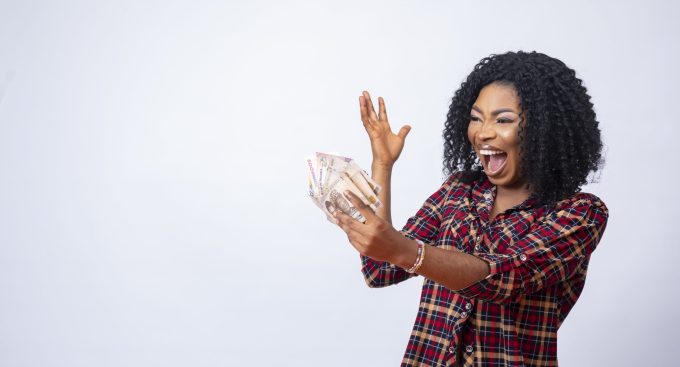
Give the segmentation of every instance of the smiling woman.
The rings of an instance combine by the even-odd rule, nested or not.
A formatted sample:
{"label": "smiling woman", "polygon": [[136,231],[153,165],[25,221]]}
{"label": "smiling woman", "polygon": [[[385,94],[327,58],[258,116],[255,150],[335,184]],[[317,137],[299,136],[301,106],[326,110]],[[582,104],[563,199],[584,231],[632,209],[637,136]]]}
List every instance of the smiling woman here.
{"label": "smiling woman", "polygon": [[[520,153],[518,167],[539,204],[550,204],[578,191],[587,181],[588,175],[598,170],[602,164],[601,157],[602,144],[597,119],[587,91],[573,69],[568,67],[561,61],[541,53],[518,51],[489,57],[482,59],[456,92],[448,112],[444,133],[444,171],[448,173],[461,172],[463,180],[469,182],[480,178],[483,172],[489,175],[478,155],[478,148],[470,135],[470,130],[492,118],[495,124],[509,122],[518,129],[513,136],[518,139]],[[481,103],[487,104],[489,108],[505,108],[510,112],[494,115],[490,109],[480,112]]]}
{"label": "smiling woman", "polygon": [[372,176],[382,187],[379,196],[384,205],[374,212],[350,192],[345,194],[366,220],[363,224],[337,210],[334,214],[350,242],[360,254],[364,278],[370,287],[385,287],[421,274],[424,280],[418,315],[403,358],[402,366],[557,366],[557,331],[579,297],[584,285],[590,257],[602,237],[608,218],[608,209],[597,196],[578,192],[588,175],[600,166],[600,134],[590,98],[573,70],[560,61],[540,53],[520,51],[486,57],[474,69],[453,97],[444,131],[444,169],[450,176],[399,232],[392,226],[390,208],[392,167],[402,151],[410,126],[405,126],[395,135],[388,122],[384,100],[379,97],[379,115],[375,111],[367,91],[359,98],[362,121],[370,138],[373,156]]}
{"label": "smiling woman", "polygon": [[526,177],[520,173],[520,140],[519,136],[521,108],[515,89],[509,83],[493,82],[483,88],[473,106],[467,132],[468,138],[474,149],[490,182],[497,187],[497,199],[492,212],[492,218],[500,212],[520,203],[528,198],[530,193]]}

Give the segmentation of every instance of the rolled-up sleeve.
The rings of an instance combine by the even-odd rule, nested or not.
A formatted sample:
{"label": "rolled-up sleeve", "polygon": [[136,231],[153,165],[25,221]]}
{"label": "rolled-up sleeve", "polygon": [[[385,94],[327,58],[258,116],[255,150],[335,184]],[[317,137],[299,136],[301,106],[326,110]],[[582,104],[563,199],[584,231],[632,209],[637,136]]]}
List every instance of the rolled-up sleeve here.
{"label": "rolled-up sleeve", "polygon": [[[400,232],[409,239],[420,240],[428,244],[432,244],[437,237],[441,223],[441,216],[440,209],[443,203],[447,198],[452,183],[456,177],[450,176],[442,185],[438,190],[429,197],[415,215],[409,218]],[[362,272],[366,282],[369,287],[383,287],[398,283],[417,275],[414,273],[409,273],[404,269],[398,266],[382,261],[377,261],[366,256],[360,255],[362,263]]]}
{"label": "rolled-up sleeve", "polygon": [[452,186],[457,182],[457,176],[450,176],[442,185],[439,189],[428,198],[414,216],[410,217],[400,232],[405,236],[411,239],[418,240],[431,244],[435,241],[439,233],[442,220],[441,209],[446,201],[450,199],[450,194]]}
{"label": "rolled-up sleeve", "polygon": [[608,208],[600,200],[582,199],[575,202],[571,206],[553,212],[533,230],[512,245],[512,250],[505,254],[474,253],[474,255],[486,261],[489,265],[489,276],[456,292],[466,297],[486,300],[492,302],[505,303],[515,301],[521,294],[530,294],[571,278],[588,260],[600,240],[606,226],[608,215]]}

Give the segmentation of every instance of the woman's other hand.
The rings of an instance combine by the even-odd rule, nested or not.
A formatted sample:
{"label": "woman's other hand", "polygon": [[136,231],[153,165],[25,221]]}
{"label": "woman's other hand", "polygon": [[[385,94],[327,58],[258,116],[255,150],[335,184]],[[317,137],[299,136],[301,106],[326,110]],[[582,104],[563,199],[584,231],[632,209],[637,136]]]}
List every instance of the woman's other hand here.
{"label": "woman's other hand", "polygon": [[379,113],[377,116],[368,91],[363,91],[362,96],[359,97],[361,117],[362,122],[369,136],[373,158],[373,167],[391,168],[394,164],[400,155],[404,146],[405,139],[411,129],[410,125],[404,125],[397,134],[393,133],[387,118],[386,110],[384,101],[382,97],[378,97],[379,107]]}

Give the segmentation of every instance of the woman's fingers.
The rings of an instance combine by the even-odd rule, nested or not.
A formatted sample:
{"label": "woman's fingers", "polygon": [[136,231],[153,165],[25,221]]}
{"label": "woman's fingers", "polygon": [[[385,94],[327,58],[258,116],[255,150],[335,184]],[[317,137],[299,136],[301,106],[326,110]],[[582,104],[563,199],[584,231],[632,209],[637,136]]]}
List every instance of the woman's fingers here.
{"label": "woman's fingers", "polygon": [[387,116],[386,109],[384,101],[385,100],[381,97],[378,98],[379,104],[379,113],[378,118],[380,121],[384,121],[387,122]]}
{"label": "woman's fingers", "polygon": [[409,125],[404,125],[400,130],[398,133],[398,135],[401,139],[405,139],[411,129],[411,126]]}
{"label": "woman's fingers", "polygon": [[374,120],[377,120],[378,118],[375,112],[375,111],[370,95],[367,91],[363,91],[363,95],[366,101],[366,103],[368,114],[369,117]]}
{"label": "woman's fingers", "polygon": [[[376,216],[372,209],[367,205],[358,197],[354,193],[350,191],[345,191],[344,195],[352,204],[367,221],[368,222],[373,220]],[[359,224],[362,226],[364,224]]]}
{"label": "woman's fingers", "polygon": [[334,212],[334,215],[338,222],[338,225],[346,232],[351,231],[362,232],[364,228],[364,224],[360,222],[348,215],[338,210],[338,211]]}
{"label": "woman's fingers", "polygon": [[346,234],[350,243],[361,253],[363,253],[368,242],[367,238],[359,231],[357,231],[355,225],[358,223],[360,226],[361,224],[349,216],[339,211],[334,213],[338,225]]}
{"label": "woman's fingers", "polygon": [[360,109],[361,117],[363,122],[372,121],[387,121],[387,116],[385,104],[383,97],[378,97],[379,110],[378,113],[380,114],[376,114],[370,95],[367,91],[363,91],[361,96],[359,97]]}
{"label": "woman's fingers", "polygon": [[359,97],[361,119],[365,128],[367,128],[372,126],[373,122],[370,117],[368,110],[366,98],[363,95]]}

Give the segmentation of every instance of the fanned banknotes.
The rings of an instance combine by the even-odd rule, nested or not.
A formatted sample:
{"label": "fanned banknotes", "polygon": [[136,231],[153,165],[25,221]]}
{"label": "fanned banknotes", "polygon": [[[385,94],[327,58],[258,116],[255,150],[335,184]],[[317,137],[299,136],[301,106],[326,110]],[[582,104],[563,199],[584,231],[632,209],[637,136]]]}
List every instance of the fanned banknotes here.
{"label": "fanned banknotes", "polygon": [[359,167],[353,159],[327,153],[316,152],[315,156],[307,157],[309,195],[317,206],[325,213],[329,221],[336,222],[332,214],[337,210],[341,211],[359,221],[365,222],[366,220],[344,195],[344,191],[351,191],[374,211],[383,206],[377,195],[381,188],[366,172]]}

